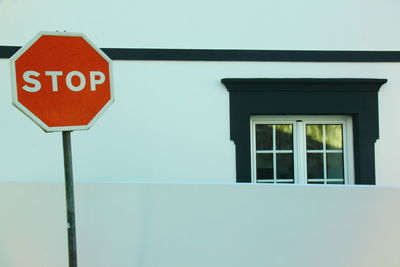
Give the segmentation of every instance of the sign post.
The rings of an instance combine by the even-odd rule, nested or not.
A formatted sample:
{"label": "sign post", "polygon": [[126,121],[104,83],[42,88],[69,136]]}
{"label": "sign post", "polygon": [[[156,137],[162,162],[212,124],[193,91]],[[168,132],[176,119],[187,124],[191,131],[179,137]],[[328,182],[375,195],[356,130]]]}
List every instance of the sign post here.
{"label": "sign post", "polygon": [[68,249],[69,267],[77,267],[77,253],[76,238],[75,215],[74,193],[73,176],[72,159],[71,138],[70,131],[62,131],[63,147],[64,164],[65,182],[65,189],[66,199],[67,217],[68,239]]}
{"label": "sign post", "polygon": [[10,59],[12,79],[12,90],[13,104],[46,132],[62,132],[67,213],[68,243],[69,267],[77,267],[77,253],[75,219],[74,197],[71,140],[71,132],[77,130],[88,130],[114,101],[112,83],[111,60],[99,49],[92,44],[83,34],[59,32],[41,32],[34,39],[24,46]]}

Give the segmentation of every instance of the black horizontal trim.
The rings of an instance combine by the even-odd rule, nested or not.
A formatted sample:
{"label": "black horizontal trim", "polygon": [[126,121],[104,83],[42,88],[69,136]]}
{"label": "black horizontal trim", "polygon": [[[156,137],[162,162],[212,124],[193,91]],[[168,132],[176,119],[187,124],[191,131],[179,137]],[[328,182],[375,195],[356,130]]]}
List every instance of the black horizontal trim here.
{"label": "black horizontal trim", "polygon": [[377,92],[382,84],[386,83],[388,79],[377,79],[355,78],[276,78],[225,78],[220,81],[227,87],[228,92],[289,92],[287,91],[294,92]]}
{"label": "black horizontal trim", "polygon": [[[141,48],[100,48],[113,60],[161,60],[166,61],[170,60],[181,61],[253,61],[257,62],[270,61],[303,62],[400,62],[400,51],[335,51],[291,50],[242,50],[220,49],[163,49]],[[0,58],[10,58],[20,47],[18,46],[0,46]]]}
{"label": "black horizontal trim", "polygon": [[17,52],[20,48],[19,46],[0,46],[0,58],[9,58]]}

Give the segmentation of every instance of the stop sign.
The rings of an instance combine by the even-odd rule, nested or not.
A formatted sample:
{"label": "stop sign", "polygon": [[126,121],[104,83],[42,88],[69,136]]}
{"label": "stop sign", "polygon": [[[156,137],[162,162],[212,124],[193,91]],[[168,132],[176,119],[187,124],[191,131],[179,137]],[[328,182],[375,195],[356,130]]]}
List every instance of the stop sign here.
{"label": "stop sign", "polygon": [[13,88],[13,104],[47,132],[82,130],[89,129],[114,100],[113,95],[111,71],[111,60],[99,49],[94,46],[83,34],[69,33],[55,33],[41,32],[35,38],[22,48],[10,59]]}

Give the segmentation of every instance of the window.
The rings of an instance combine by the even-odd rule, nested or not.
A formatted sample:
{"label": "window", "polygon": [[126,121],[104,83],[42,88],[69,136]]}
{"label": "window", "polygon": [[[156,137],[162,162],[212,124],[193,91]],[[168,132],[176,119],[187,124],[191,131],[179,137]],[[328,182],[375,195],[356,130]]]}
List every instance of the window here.
{"label": "window", "polygon": [[[387,79],[337,78],[297,78],[293,79],[283,78],[229,78],[221,80],[229,92],[230,138],[235,143],[236,151],[236,182],[252,182],[252,168],[251,133],[249,125],[253,118],[257,116],[303,115],[308,116],[345,116],[352,119],[353,155],[354,184],[375,184],[375,142],[379,137],[378,92],[381,86],[386,83]],[[310,161],[316,160],[310,149]],[[330,154],[325,149],[325,155],[332,157],[339,156]],[[298,168],[294,164],[294,171],[298,171],[305,167]],[[281,157],[286,157],[278,153],[274,153]],[[324,154],[324,150],[321,152],[313,151]],[[293,135],[299,134],[294,132]]]}
{"label": "window", "polygon": [[252,116],[250,129],[251,133],[252,182],[263,183],[285,183],[318,184],[354,184],[353,160],[352,121],[351,117],[339,116]]}

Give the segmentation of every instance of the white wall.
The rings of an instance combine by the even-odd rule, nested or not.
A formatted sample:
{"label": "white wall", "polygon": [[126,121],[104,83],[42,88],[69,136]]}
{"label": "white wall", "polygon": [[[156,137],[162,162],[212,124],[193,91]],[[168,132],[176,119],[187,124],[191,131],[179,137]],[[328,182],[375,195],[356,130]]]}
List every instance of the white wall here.
{"label": "white wall", "polygon": [[[397,175],[397,151],[400,147],[397,119],[400,80],[398,63],[323,63],[232,62],[114,61],[116,101],[90,131],[73,133],[73,146],[76,180],[168,181],[183,182],[235,182],[235,146],[229,139],[229,101],[227,92],[220,82],[221,78],[231,77],[292,78],[389,78],[379,94],[380,130],[381,137],[376,146],[377,183],[381,185],[400,185]],[[396,34],[400,19],[397,13],[400,3],[394,0],[368,1],[355,0],[347,1],[257,1],[179,1],[58,1],[0,0],[0,45],[23,45],[41,30],[62,30],[83,32],[99,47],[189,48],[280,49],[400,50],[400,35]],[[45,134],[11,105],[8,59],[0,59],[0,159],[1,167],[0,180],[27,181],[63,181],[61,134]]]}
{"label": "white wall", "polygon": [[[400,188],[389,188],[366,186],[225,185],[113,183],[78,183],[76,187],[76,208],[78,259],[79,266],[92,267],[178,267],[222,266],[327,267],[398,267],[400,263],[398,249],[400,245],[400,217],[397,204],[400,200]],[[58,267],[67,266],[67,251],[64,192],[62,183],[2,183],[0,185],[0,267],[38,267],[47,266]]]}
{"label": "white wall", "polygon": [[167,1],[129,0],[108,1],[50,0],[1,0],[0,8],[0,44],[21,45],[29,40],[40,30],[64,30],[72,32],[85,32],[99,47],[140,47],[183,48],[235,48],[266,49],[287,49],[398,50],[400,46],[400,37],[397,33],[400,20],[398,13],[400,2],[396,0],[340,0],[332,1],[310,0],[299,1],[295,0],[247,0],[243,1],[211,0],[205,1],[171,0]]}
{"label": "white wall", "polygon": [[[377,185],[400,185],[397,169],[397,151],[400,146],[400,141],[398,137],[399,126],[393,122],[397,121],[400,80],[400,63],[296,63],[204,62],[114,61],[116,101],[98,122],[89,131],[74,132],[72,136],[75,176],[77,180],[104,181],[116,180],[133,181],[216,182],[235,182],[235,147],[229,136],[229,94],[220,82],[221,78],[252,77],[268,77],[353,78],[388,78],[388,83],[383,85],[379,93],[380,137],[376,145]],[[0,80],[1,84],[0,97],[0,122],[2,126],[0,133],[0,161],[2,165],[0,180],[36,180],[63,181],[61,133],[46,134],[24,115],[11,105],[11,91],[8,61],[3,59],[0,63]]]}

